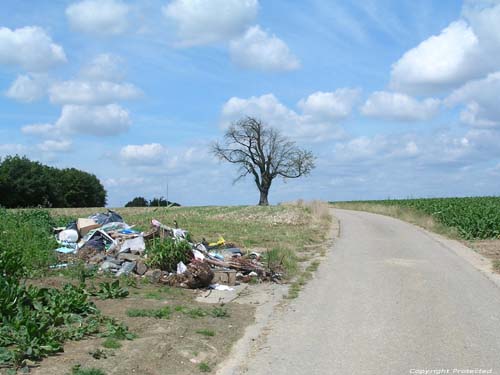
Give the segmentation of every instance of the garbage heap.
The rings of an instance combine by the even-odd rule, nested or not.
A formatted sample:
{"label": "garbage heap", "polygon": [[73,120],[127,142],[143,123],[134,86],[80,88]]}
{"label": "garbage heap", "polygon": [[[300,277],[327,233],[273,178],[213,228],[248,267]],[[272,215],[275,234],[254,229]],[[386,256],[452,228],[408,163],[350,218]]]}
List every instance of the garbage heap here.
{"label": "garbage heap", "polygon": [[[248,253],[220,238],[215,242],[209,243],[203,238],[201,242],[192,241],[188,231],[177,227],[177,221],[172,228],[156,220],[152,219],[150,230],[143,232],[135,230],[133,225],[128,225],[118,213],[110,210],[105,213],[97,213],[86,218],[80,218],[70,223],[66,227],[54,228],[55,235],[60,247],[56,249],[60,263],[56,267],[61,268],[82,260],[89,268],[96,268],[99,272],[113,274],[118,277],[126,275],[148,278],[152,282],[188,288],[211,288],[224,290],[240,282],[249,282],[255,279],[277,281],[281,280],[281,273],[267,269],[261,261],[261,254],[254,252]],[[179,261],[174,269],[166,269],[171,267],[158,267],[148,259],[148,250],[154,241],[167,240],[187,243],[184,258],[187,262]]]}

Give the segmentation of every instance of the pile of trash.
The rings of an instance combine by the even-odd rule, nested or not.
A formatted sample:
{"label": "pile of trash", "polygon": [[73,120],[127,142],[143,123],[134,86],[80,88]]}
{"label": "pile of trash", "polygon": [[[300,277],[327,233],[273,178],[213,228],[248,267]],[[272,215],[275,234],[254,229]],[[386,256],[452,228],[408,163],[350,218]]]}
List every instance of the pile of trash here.
{"label": "pile of trash", "polygon": [[[239,282],[249,282],[254,278],[276,281],[281,280],[281,274],[266,269],[261,261],[261,255],[255,252],[245,253],[239,248],[225,241],[222,237],[210,244],[204,239],[198,243],[192,242],[188,231],[178,228],[178,224],[174,221],[174,227],[170,227],[154,219],[151,222],[150,231],[144,232],[135,230],[133,225],[128,225],[118,213],[109,210],[105,213],[97,213],[86,218],[80,218],[70,223],[66,227],[54,228],[56,239],[60,246],[57,250],[60,263],[57,268],[65,267],[76,261],[82,261],[89,267],[97,268],[101,272],[111,273],[118,277],[124,275],[134,275],[138,277],[147,277],[151,282],[189,288],[202,288],[209,287],[228,291],[228,286],[235,285]],[[149,267],[147,249],[152,240],[167,238],[177,241],[187,241],[189,244],[186,264],[182,261],[177,264],[177,270],[163,270]]]}

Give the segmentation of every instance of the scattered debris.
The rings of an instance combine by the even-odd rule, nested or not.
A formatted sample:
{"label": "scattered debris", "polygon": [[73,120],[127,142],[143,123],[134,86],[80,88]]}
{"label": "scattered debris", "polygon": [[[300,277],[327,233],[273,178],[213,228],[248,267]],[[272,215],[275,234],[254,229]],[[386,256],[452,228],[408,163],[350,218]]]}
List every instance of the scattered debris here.
{"label": "scattered debris", "polygon": [[[152,282],[187,288],[210,288],[220,290],[232,290],[231,286],[238,285],[238,282],[248,282],[255,278],[273,281],[279,281],[281,277],[280,273],[271,272],[260,262],[261,254],[254,252],[246,253],[221,237],[215,242],[207,242],[204,237],[200,243],[192,242],[190,232],[180,228],[175,220],[173,229],[153,218],[149,232],[141,232],[128,225],[118,213],[109,210],[105,213],[97,213],[86,218],[79,218],[64,228],[54,228],[55,235],[60,247],[56,249],[61,263],[57,267],[64,267],[77,261],[82,261],[90,267],[96,267],[100,272],[111,273],[116,276],[133,275],[145,278]],[[148,251],[155,241],[172,241],[172,247],[165,247],[166,256],[172,257],[174,251],[180,251],[180,260],[168,266],[157,264],[148,259]]]}

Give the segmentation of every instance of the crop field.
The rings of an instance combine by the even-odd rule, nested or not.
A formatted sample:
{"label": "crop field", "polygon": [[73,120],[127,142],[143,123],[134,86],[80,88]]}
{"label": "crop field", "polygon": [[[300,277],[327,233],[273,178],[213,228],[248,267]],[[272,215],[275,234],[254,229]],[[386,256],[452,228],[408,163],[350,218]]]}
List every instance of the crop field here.
{"label": "crop field", "polygon": [[[230,350],[231,346],[243,333],[245,326],[253,321],[254,306],[243,303],[209,304],[196,301],[202,292],[154,284],[143,278],[126,276],[118,278],[86,269],[82,264],[74,264],[67,268],[53,268],[59,262],[53,250],[58,246],[51,232],[51,227],[65,225],[72,220],[99,212],[104,212],[103,208],[72,209],[0,210],[0,344],[0,375],[29,371],[34,374],[101,374],[128,373],[131,368],[137,373],[162,373],[162,366],[168,366],[170,373],[188,374],[212,371]],[[331,221],[328,209],[324,204],[305,204],[300,203],[268,207],[129,208],[115,210],[135,229],[148,230],[152,218],[170,226],[176,221],[180,227],[189,230],[194,241],[214,241],[221,236],[245,251],[255,251],[263,254],[265,263],[279,262],[284,267],[284,282],[301,274],[324,247]],[[250,290],[260,285],[249,285]]]}
{"label": "crop field", "polygon": [[[336,206],[340,208],[346,208],[375,211],[383,211],[383,207],[389,207],[407,209],[430,216],[439,223],[448,228],[455,230],[460,238],[468,240],[491,239],[500,238],[500,197],[467,197],[463,198],[441,198],[419,199],[393,200],[366,201],[350,202],[332,202]],[[377,205],[381,210],[376,209]]]}

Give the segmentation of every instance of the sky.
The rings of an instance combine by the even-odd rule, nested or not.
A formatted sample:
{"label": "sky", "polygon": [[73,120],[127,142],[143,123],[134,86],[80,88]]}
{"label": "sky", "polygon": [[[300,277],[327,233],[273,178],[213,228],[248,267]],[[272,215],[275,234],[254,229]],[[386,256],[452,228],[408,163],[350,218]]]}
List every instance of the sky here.
{"label": "sky", "polygon": [[108,206],[120,207],[137,195],[150,198],[162,196],[185,205],[233,205],[258,203],[258,192],[251,178],[234,183],[237,167],[219,162],[210,152],[211,143],[222,137],[229,124],[245,116],[255,116],[316,155],[316,167],[309,177],[275,181],[269,196],[271,204],[298,199],[349,200],[424,197],[499,195],[500,169],[500,0],[451,1],[447,0],[372,0],[356,1],[324,0],[87,0],[79,1],[45,0],[29,1],[3,0],[0,15],[0,156],[19,154],[58,168],[73,167],[95,174],[108,191]]}

